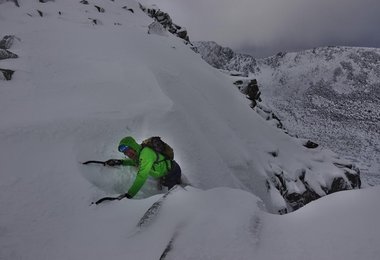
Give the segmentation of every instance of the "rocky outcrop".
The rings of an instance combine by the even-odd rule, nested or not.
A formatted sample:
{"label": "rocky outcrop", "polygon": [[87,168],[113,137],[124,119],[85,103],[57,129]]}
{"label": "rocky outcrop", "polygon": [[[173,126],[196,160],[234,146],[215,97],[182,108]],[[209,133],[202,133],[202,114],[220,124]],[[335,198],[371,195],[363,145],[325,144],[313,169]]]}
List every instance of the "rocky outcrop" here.
{"label": "rocky outcrop", "polygon": [[256,103],[261,101],[260,94],[261,96],[261,93],[258,86],[257,81],[258,80],[254,79],[248,81],[238,80],[234,82],[234,83],[243,94],[245,94],[248,99],[251,100],[251,105],[250,103],[251,108],[257,107],[255,106],[258,104]]}
{"label": "rocky outcrop", "polygon": [[4,49],[0,49],[0,60],[6,59],[17,58],[19,57],[15,54],[9,51]]}
{"label": "rocky outcrop", "polygon": [[170,16],[166,13],[158,9],[154,8],[149,8],[144,6],[140,4],[140,6],[141,10],[157,21],[159,23],[167,30],[174,35],[175,35],[180,38],[183,39],[186,44],[190,44],[190,42],[188,34],[186,29],[185,28],[175,24],[172,20]]}
{"label": "rocky outcrop", "polygon": [[327,182],[322,182],[324,183],[317,182],[312,173],[309,169],[300,169],[298,172],[298,176],[295,180],[288,177],[290,174],[286,173],[280,166],[273,167],[272,177],[267,184],[268,191],[272,188],[276,188],[285,200],[289,208],[280,210],[281,214],[296,210],[312,201],[332,193],[345,190],[357,189],[361,188],[360,173],[359,169],[356,168],[349,164],[339,162],[337,167],[343,171],[344,175],[332,178]]}
{"label": "rocky outcrop", "polygon": [[262,102],[261,95],[258,84],[256,79],[248,80],[250,79],[240,79],[232,83],[244,94],[245,94],[248,99],[251,100],[251,105],[250,103],[251,108],[255,110],[260,116],[271,124],[283,130],[286,134],[287,132],[282,123],[280,119],[276,116],[274,112],[270,109]]}
{"label": "rocky outcrop", "polygon": [[[3,38],[0,42],[0,60],[2,60],[18,58],[18,55],[8,50],[9,49],[10,49],[13,44],[15,39],[17,39],[15,36],[11,35],[7,35],[3,37]],[[13,75],[15,71],[13,70],[8,69],[0,68],[0,80],[11,80]]]}

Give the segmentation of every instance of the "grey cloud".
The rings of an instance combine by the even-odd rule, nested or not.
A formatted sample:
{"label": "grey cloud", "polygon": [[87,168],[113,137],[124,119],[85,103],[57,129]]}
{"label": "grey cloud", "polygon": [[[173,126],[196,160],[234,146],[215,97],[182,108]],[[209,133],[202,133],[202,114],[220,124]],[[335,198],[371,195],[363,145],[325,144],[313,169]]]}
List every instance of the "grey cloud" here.
{"label": "grey cloud", "polygon": [[212,40],[234,49],[252,53],[257,56],[266,56],[274,54],[280,51],[294,51],[322,46],[337,45],[371,47],[380,47],[379,15],[380,11],[380,0],[237,0],[233,1],[225,0],[145,0],[145,2],[154,3],[163,10],[169,12],[175,22],[186,27],[192,40]]}

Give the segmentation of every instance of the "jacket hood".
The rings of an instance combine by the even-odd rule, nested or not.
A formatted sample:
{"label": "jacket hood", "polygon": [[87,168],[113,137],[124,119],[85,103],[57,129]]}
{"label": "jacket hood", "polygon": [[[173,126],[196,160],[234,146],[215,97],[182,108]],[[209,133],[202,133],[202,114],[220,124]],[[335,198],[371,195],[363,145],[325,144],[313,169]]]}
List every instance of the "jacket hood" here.
{"label": "jacket hood", "polygon": [[124,145],[129,147],[136,151],[137,153],[141,153],[140,152],[142,148],[141,145],[137,143],[133,137],[129,136],[122,138],[119,144],[119,146],[122,145]]}

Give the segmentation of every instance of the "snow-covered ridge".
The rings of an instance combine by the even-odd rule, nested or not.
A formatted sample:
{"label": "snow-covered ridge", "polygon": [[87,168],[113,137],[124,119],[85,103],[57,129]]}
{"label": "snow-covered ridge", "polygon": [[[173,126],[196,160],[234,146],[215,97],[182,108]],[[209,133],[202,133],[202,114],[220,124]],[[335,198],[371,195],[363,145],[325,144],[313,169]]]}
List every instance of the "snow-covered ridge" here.
{"label": "snow-covered ridge", "polygon": [[243,76],[247,76],[253,72],[257,69],[257,64],[256,59],[249,55],[236,53],[230,48],[226,47],[223,47],[212,41],[200,41],[196,42],[192,42],[195,47],[195,51],[201,54],[202,58],[212,66],[219,69],[230,71],[234,71],[242,73]]}
{"label": "snow-covered ridge", "polygon": [[[45,34],[35,38],[35,32],[16,27],[10,35],[14,34],[22,40],[14,52],[21,53],[26,51],[30,58],[26,59],[21,56],[12,63],[8,63],[16,72],[16,82],[32,78],[42,97],[47,95],[48,91],[43,91],[45,85],[48,90],[62,80],[60,71],[64,71],[65,84],[58,88],[65,89],[67,85],[80,86],[85,89],[103,85],[104,77],[110,82],[107,86],[126,93],[99,107],[99,104],[92,101],[92,96],[97,97],[97,91],[84,95],[86,102],[77,102],[83,99],[76,95],[70,99],[70,110],[66,106],[62,95],[55,97],[54,109],[46,109],[50,104],[42,101],[43,107],[28,107],[36,101],[24,102],[26,112],[4,117],[3,126],[28,122],[35,123],[32,114],[38,113],[43,120],[62,118],[61,111],[77,110],[75,117],[87,118],[86,114],[95,110],[102,114],[108,114],[102,110],[124,111],[125,103],[129,104],[127,118],[139,117],[141,113],[145,117],[150,106],[157,106],[166,120],[172,121],[165,116],[172,112],[184,121],[182,125],[187,130],[179,131],[196,140],[207,140],[212,146],[205,148],[201,143],[191,142],[190,146],[199,151],[195,157],[199,161],[197,165],[193,165],[194,157],[192,153],[184,154],[184,165],[188,164],[189,177],[195,185],[207,188],[221,185],[246,189],[261,197],[270,211],[282,213],[296,209],[317,198],[336,191],[361,187],[359,174],[350,162],[342,160],[331,152],[318,149],[308,150],[301,145],[303,141],[295,141],[262,122],[245,107],[240,95],[232,107],[231,98],[239,94],[230,88],[230,82],[222,75],[211,73],[212,69],[201,61],[193,52],[178,39],[147,34],[152,20],[140,10],[140,5],[133,1],[114,2],[110,1],[83,1],[63,4],[59,2],[21,4],[20,8],[12,7],[11,11],[20,13],[9,17],[10,21],[15,20],[30,23],[31,28],[37,28]],[[212,102],[207,98],[202,106],[195,107],[193,102],[183,102],[183,98],[193,96],[192,100],[199,100],[198,94],[192,92],[194,88],[201,88],[204,96],[213,96]],[[217,127],[219,134],[212,133],[206,134],[198,127],[191,132],[188,131],[190,123],[213,129]],[[181,128],[177,127],[160,134],[172,139]],[[120,69],[126,70],[127,80],[129,88],[124,89],[125,81],[118,76]],[[236,152],[232,154],[226,151],[222,141],[229,135],[229,147]],[[82,75],[85,69],[99,71],[96,77]],[[210,105],[221,108],[199,116],[197,109],[208,112]],[[146,90],[150,89],[152,96],[147,96],[144,90],[139,87],[146,80]],[[189,144],[180,140],[173,142],[186,150]],[[98,68],[99,64],[97,56],[110,61]],[[152,119],[151,135],[156,135],[159,127],[155,126]],[[141,80],[141,70],[151,75],[152,81],[145,76]],[[234,128],[241,125],[240,116],[244,117],[246,127]],[[156,53],[164,46],[169,46],[170,51]],[[109,90],[101,88],[100,93],[106,93],[111,98]],[[178,102],[183,109],[173,109]],[[183,60],[193,61],[187,65],[183,65]],[[117,118],[124,118],[123,113],[117,113]],[[47,78],[42,75],[57,75],[55,79],[51,76]],[[144,122],[137,119],[137,127]],[[130,134],[141,136],[136,130]],[[50,28],[61,28],[53,33]],[[132,96],[143,96],[141,101]],[[32,72],[26,73],[27,68],[33,68]],[[216,88],[224,85],[226,89],[222,90]],[[156,108],[151,117],[157,116]],[[88,36],[78,39],[79,34]],[[71,92],[65,92],[65,96],[69,97]],[[108,50],[102,55],[105,45]],[[219,168],[215,171],[215,164],[219,164]],[[107,44],[103,44],[100,39],[106,40]],[[138,26],[131,26],[140,20]],[[79,25],[75,31],[70,28]],[[137,111],[135,117],[130,111]],[[73,12],[72,3],[77,7]],[[163,71],[163,63],[168,67]],[[227,99],[230,106],[225,107]],[[214,158],[210,159],[210,154],[214,154]],[[128,33],[124,39],[125,29]],[[205,72],[198,71],[203,67]],[[132,98],[131,102],[127,102],[128,98]],[[20,118],[28,118],[20,122]],[[218,92],[218,98],[213,97]],[[62,31],[66,33],[56,35]],[[72,64],[68,68],[66,63]],[[252,117],[248,123],[246,119]],[[63,57],[60,52],[66,53]],[[44,64],[53,64],[48,67]]]}
{"label": "snow-covered ridge", "polygon": [[[324,47],[293,53],[282,53],[263,59],[254,60],[249,66],[243,61],[238,60],[239,55],[232,52],[229,48],[225,48],[209,42],[197,42],[195,44],[205,60],[212,65],[220,69],[237,71],[248,77],[245,82],[252,78],[257,79],[263,99],[268,106],[278,115],[286,128],[295,135],[316,141],[322,145],[331,149],[356,163],[362,171],[364,179],[371,185],[380,183],[380,156],[379,145],[380,135],[379,131],[380,109],[380,50],[373,48],[345,47]],[[220,60],[216,65],[213,57],[218,56],[221,51],[230,53],[229,58]]]}

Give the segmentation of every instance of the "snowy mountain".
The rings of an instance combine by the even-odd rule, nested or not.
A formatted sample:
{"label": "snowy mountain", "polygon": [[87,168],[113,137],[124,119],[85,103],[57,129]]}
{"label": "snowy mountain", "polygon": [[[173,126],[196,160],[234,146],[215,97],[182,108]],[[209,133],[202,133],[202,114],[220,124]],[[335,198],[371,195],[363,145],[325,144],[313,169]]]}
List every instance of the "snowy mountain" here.
{"label": "snowy mountain", "polygon": [[[355,163],[361,169],[363,179],[371,185],[380,184],[380,84],[380,49],[347,47],[331,47],[317,48],[295,53],[280,53],[274,56],[263,59],[254,59],[248,55],[236,54],[230,49],[222,47],[213,42],[195,42],[198,51],[207,62],[217,68],[229,71],[236,75],[246,76],[246,79],[240,77],[232,79],[247,82],[252,78],[257,79],[264,102],[280,119],[286,129],[295,135],[312,140],[334,151]],[[219,54],[228,52],[228,56]],[[247,62],[250,58],[252,62]]]}
{"label": "snowy mountain", "polygon": [[[352,164],[331,151],[319,148],[309,149],[302,145],[305,141],[291,137],[267,122],[251,110],[248,100],[232,87],[231,80],[205,62],[185,44],[183,39],[169,33],[166,27],[157,25],[157,17],[151,17],[134,0],[54,1],[0,1],[0,48],[18,56],[0,59],[0,69],[13,72],[0,79],[0,259],[251,259],[255,257],[259,259],[304,259],[305,254],[311,259],[376,259],[380,254],[378,249],[380,209],[377,202],[380,191],[377,187],[359,190],[360,178]],[[129,167],[107,167],[96,165],[81,165],[83,161],[122,158],[117,149],[118,140],[130,134],[140,141],[149,136],[159,135],[174,148],[175,157],[192,186],[177,187],[168,192],[157,190],[155,180],[149,179],[135,199],[110,202],[98,205],[90,204],[103,196],[115,196],[128,190],[136,176],[136,169]],[[285,216],[278,215],[298,208],[321,196],[325,197]]]}
{"label": "snowy mountain", "polygon": [[230,48],[226,47],[223,47],[212,41],[200,41],[196,42],[193,42],[196,52],[200,53],[203,59],[212,66],[219,69],[236,72],[246,77],[257,69],[257,64],[256,59],[249,55],[236,53]]}

